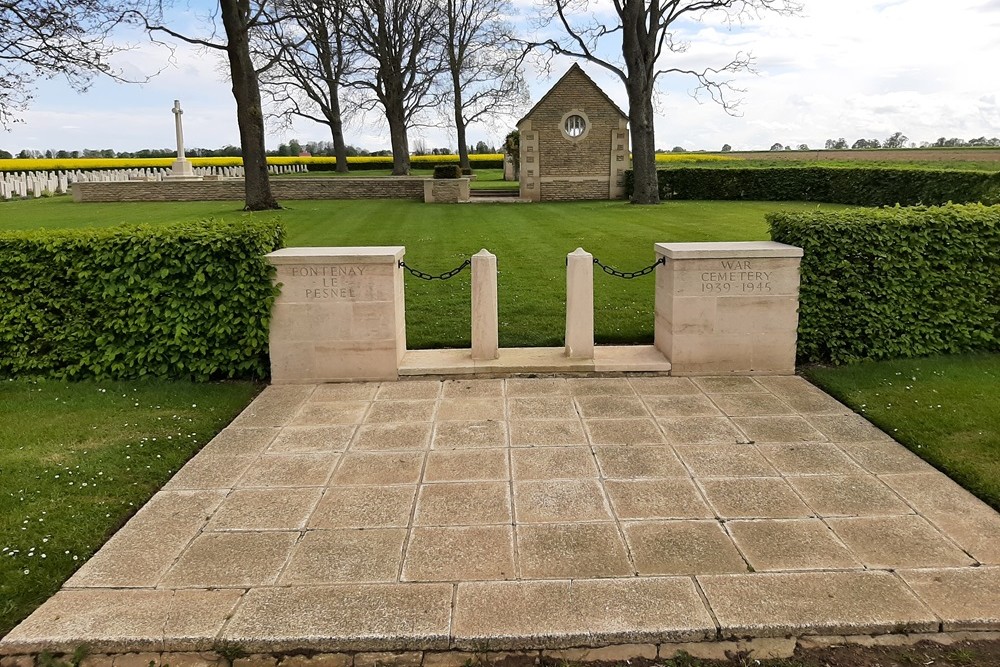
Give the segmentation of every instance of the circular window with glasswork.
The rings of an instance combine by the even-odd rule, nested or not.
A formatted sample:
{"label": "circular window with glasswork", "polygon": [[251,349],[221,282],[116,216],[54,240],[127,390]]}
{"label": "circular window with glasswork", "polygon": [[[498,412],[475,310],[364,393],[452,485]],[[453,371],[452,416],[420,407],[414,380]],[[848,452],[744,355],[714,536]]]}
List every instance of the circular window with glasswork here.
{"label": "circular window with glasswork", "polygon": [[583,134],[586,128],[586,120],[580,115],[575,114],[567,117],[564,122],[564,127],[566,134],[573,138],[578,138]]}
{"label": "circular window with glasswork", "polygon": [[562,134],[565,139],[574,142],[578,142],[582,140],[589,134],[590,126],[589,119],[583,110],[575,109],[568,112],[562,116],[560,128]]}

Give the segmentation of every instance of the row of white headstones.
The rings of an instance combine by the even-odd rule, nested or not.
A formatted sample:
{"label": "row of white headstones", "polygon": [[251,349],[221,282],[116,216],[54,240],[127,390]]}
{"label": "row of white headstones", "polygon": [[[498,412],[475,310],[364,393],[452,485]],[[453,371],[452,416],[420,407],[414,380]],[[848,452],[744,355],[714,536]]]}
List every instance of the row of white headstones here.
{"label": "row of white headstones", "polygon": [[[212,166],[202,167],[192,167],[185,157],[182,122],[182,111],[179,100],[175,100],[172,110],[174,116],[178,158],[170,168],[112,169],[84,171],[59,171],[55,170],[14,172],[0,172],[0,200],[20,198],[39,198],[45,196],[68,193],[72,183],[84,181],[117,182],[136,180],[145,181],[160,181],[169,176],[186,175],[214,178],[244,178],[243,166],[221,167]],[[299,173],[309,171],[305,165],[268,165],[268,171],[272,174]]]}
{"label": "row of white headstones", "polygon": [[[159,181],[172,174],[171,167],[163,168],[145,168],[90,170],[0,172],[0,199],[35,198],[59,194],[68,194],[71,183],[85,181],[111,182],[134,181]],[[193,168],[196,175],[215,179],[228,178],[243,178],[245,169],[241,166],[208,166]],[[302,173],[307,171],[306,165],[269,165],[268,169],[271,174],[283,174]]]}

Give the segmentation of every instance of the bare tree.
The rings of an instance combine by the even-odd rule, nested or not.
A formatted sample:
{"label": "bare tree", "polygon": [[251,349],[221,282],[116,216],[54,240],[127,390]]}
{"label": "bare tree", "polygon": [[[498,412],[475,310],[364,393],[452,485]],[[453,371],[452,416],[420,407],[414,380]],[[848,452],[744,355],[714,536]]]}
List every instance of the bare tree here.
{"label": "bare tree", "polygon": [[449,95],[451,99],[457,136],[460,168],[470,169],[466,134],[467,128],[473,122],[510,115],[527,104],[528,98],[527,88],[521,70],[524,53],[513,38],[513,28],[503,17],[511,13],[509,0],[445,0],[445,25],[443,43],[451,81]]}
{"label": "bare tree", "polygon": [[[690,46],[677,35],[673,25],[683,19],[696,20],[709,11],[721,12],[730,20],[741,20],[766,12],[789,14],[800,10],[793,0],[612,0],[617,21],[602,23],[591,9],[591,0],[546,0],[541,19],[544,25],[556,24],[562,36],[530,44],[545,49],[551,54],[562,54],[594,63],[617,75],[625,85],[629,102],[629,118],[633,159],[634,189],[631,202],[641,204],[659,203],[655,163],[653,99],[657,78],[665,74],[680,74],[694,77],[700,90],[705,91],[728,112],[733,112],[739,101],[730,96],[741,91],[731,85],[731,75],[752,68],[753,60],[749,54],[739,53],[729,62],[721,66],[698,69],[667,65],[664,61],[669,53],[683,53]],[[622,60],[607,58],[601,54],[609,52],[603,44],[612,40],[620,40]]]}
{"label": "bare tree", "polygon": [[[218,0],[225,40],[214,33],[214,17],[208,22],[213,26],[212,34],[204,39],[191,37],[177,32],[147,13],[144,18],[147,30],[154,34],[161,33],[188,43],[226,53],[233,93],[236,103],[245,176],[245,210],[267,210],[280,208],[271,190],[266,161],[264,119],[258,78],[259,74],[250,52],[250,36],[252,31],[267,29],[268,25],[280,20],[274,12],[269,12],[269,0]],[[266,70],[284,54],[279,50],[272,59],[259,65],[261,70]]]}
{"label": "bare tree", "polygon": [[393,157],[393,175],[408,175],[410,170],[409,150],[407,133],[421,112],[439,102],[438,96],[433,93],[437,78],[442,70],[442,56],[440,44],[441,11],[435,0],[355,0],[356,10],[346,16],[346,25],[358,51],[365,56],[358,69],[354,86],[370,94],[368,108],[375,104],[383,108],[388,126]]}
{"label": "bare tree", "polygon": [[[345,82],[355,66],[355,57],[344,28],[349,4],[346,0],[282,0],[274,19],[253,34],[252,50],[261,60],[274,62],[274,66],[260,75],[263,94],[278,108],[278,116],[289,124],[292,117],[300,117],[328,126],[332,137],[336,159],[336,171],[346,173],[348,169],[342,103]],[[287,20],[279,20],[283,14]]]}
{"label": "bare tree", "polygon": [[133,3],[99,0],[0,0],[0,127],[7,127],[18,120],[18,115],[27,109],[33,96],[34,82],[39,79],[63,76],[74,90],[85,91],[97,73],[124,80],[109,60],[112,55],[129,47],[111,41],[111,32],[120,25],[131,20],[132,15],[128,10],[136,8]]}

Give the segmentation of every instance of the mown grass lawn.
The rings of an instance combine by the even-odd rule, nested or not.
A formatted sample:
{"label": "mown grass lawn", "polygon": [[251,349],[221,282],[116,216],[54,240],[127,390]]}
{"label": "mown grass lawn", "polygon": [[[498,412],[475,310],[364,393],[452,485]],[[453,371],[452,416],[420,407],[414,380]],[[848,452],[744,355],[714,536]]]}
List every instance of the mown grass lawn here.
{"label": "mown grass lawn", "polygon": [[[437,205],[391,200],[370,201],[286,201],[284,210],[253,215],[279,220],[286,227],[288,246],[324,246],[405,245],[407,263],[429,274],[443,273],[485,247],[498,256],[499,279],[500,343],[504,347],[562,345],[565,325],[565,255],[581,246],[607,264],[630,272],[654,262],[653,244],[659,242],[768,240],[765,212],[779,210],[835,209],[842,206],[814,203],[677,201],[646,208],[615,201],[530,204],[487,204]],[[67,197],[0,203],[0,229],[73,228],[134,222],[155,224],[181,220],[220,219],[244,215],[235,202],[75,204]],[[406,279],[407,337],[410,348],[470,346],[470,275],[467,270],[448,282]],[[639,344],[653,341],[653,280],[651,275],[631,281],[595,273],[595,337],[602,344]]]}
{"label": "mown grass lawn", "polygon": [[947,474],[1000,512],[1000,366],[1000,354],[973,354],[865,363],[840,367],[812,367],[805,369],[805,374],[814,382],[864,416],[923,458]]}
{"label": "mown grass lawn", "polygon": [[64,580],[79,566],[186,461],[237,415],[261,388],[259,384],[244,382],[201,384],[182,382],[79,382],[8,380],[0,382],[0,613],[0,637],[57,590]]}

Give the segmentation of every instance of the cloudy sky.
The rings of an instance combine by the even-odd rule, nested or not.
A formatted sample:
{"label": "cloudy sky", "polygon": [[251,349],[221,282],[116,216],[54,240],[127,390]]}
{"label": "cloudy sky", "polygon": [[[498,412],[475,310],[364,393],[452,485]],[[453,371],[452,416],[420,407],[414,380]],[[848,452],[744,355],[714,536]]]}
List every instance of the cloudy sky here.
{"label": "cloudy sky", "polygon": [[[884,138],[899,130],[916,143],[947,137],[1000,137],[1000,0],[804,0],[801,14],[786,17],[770,15],[731,25],[715,17],[682,26],[680,37],[691,44],[684,54],[672,54],[664,65],[695,69],[724,64],[738,52],[751,52],[758,72],[737,76],[733,85],[746,89],[738,117],[729,115],[705,97],[694,98],[694,82],[679,75],[662,79],[657,103],[656,146],[716,151],[726,142],[736,150],[766,149],[774,143],[822,147],[827,138]],[[179,46],[168,64],[166,50],[144,43],[118,60],[123,70],[136,79],[163,69],[145,85],[121,84],[99,79],[85,95],[72,91],[58,78],[41,83],[30,110],[8,132],[0,131],[0,147],[15,153],[23,148],[80,150],[85,148],[127,150],[173,146],[172,100],[182,100],[187,147],[214,147],[239,143],[234,104],[217,55]],[[388,133],[375,116],[355,120],[347,130],[349,143],[372,150],[389,148]],[[301,142],[330,139],[323,126],[303,122],[290,129],[270,128],[269,149],[294,137]],[[537,100],[572,63],[559,59],[547,74],[532,63],[529,78],[533,100]],[[598,66],[582,65],[621,107],[627,107],[623,84]],[[512,126],[511,121],[471,128],[469,140],[497,144]],[[455,145],[447,128],[412,131],[411,142],[420,136],[429,147]],[[518,20],[526,27],[535,12],[534,0],[514,0]],[[177,20],[191,29],[200,19],[193,13]]]}

